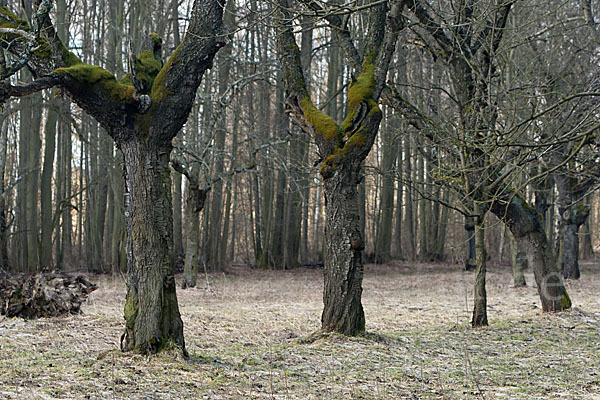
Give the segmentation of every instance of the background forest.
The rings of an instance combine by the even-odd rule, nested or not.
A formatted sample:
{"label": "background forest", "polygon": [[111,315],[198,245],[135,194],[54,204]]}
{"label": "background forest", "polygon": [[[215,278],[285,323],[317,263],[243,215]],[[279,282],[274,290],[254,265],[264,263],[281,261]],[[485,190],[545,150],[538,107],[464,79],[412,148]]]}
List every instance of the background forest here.
{"label": "background forest", "polygon": [[[229,0],[224,17],[231,31],[231,41],[217,56],[215,64],[204,80],[184,132],[175,139],[173,182],[174,250],[178,265],[215,271],[236,264],[282,269],[323,262],[324,206],[318,152],[313,141],[289,121],[284,105],[284,88],[276,48],[271,2]],[[589,94],[598,90],[598,33],[591,1],[527,1],[518,1],[507,22],[503,38],[494,57],[497,67],[487,78],[489,100],[497,107],[497,130],[486,139],[486,170],[497,168],[514,189],[545,216],[547,234],[558,255],[565,230],[577,225],[581,256],[589,259],[598,240],[597,224],[600,210],[595,193],[598,178],[597,149],[597,100]],[[112,274],[126,269],[124,199],[121,155],[96,122],[55,91],[24,98],[3,107],[0,145],[3,192],[0,223],[1,266],[5,270],[34,271],[44,267]],[[461,176],[467,166],[451,153],[468,145],[460,135],[460,122],[468,111],[458,108],[456,75],[439,45],[416,20],[402,30],[388,75],[389,87],[414,108],[419,118],[384,100],[382,128],[364,165],[364,179],[359,186],[366,261],[382,263],[395,259],[468,263],[469,214],[469,200]],[[122,78],[129,54],[138,54],[144,38],[154,31],[162,37],[166,54],[176,48],[189,20],[190,3],[174,1],[145,2],[114,0],[56,1],[56,25],[59,35],[84,62],[100,65]],[[317,12],[298,7],[302,23],[297,27],[308,84],[318,107],[341,121],[352,70],[340,46]],[[487,226],[487,253],[493,261],[508,261],[517,250],[509,232],[493,216]],[[358,2],[332,9],[343,18],[359,47],[368,24]],[[443,24],[457,19],[457,4],[433,1],[428,12]],[[495,5],[478,4],[465,35],[474,34]],[[191,186],[203,190],[203,207],[187,205]],[[577,222],[561,218],[568,209],[579,216]],[[18,79],[25,82],[31,78],[25,70]],[[24,3],[23,13],[31,12],[31,4]]]}

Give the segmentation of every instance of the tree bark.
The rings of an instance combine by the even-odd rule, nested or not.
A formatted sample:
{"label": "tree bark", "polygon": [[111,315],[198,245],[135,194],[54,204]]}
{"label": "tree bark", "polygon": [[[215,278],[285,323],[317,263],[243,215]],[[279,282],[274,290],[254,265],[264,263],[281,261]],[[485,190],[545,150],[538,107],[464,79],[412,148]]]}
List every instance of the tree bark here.
{"label": "tree bark", "polygon": [[143,353],[156,352],[171,341],[185,351],[182,322],[177,303],[174,273],[171,184],[170,162],[171,144],[161,145],[140,136],[120,143],[124,159],[126,183],[126,216],[129,242],[127,252],[128,264],[127,291],[124,315],[126,322],[126,329],[121,339],[121,350],[126,351],[135,350]]}
{"label": "tree bark", "polygon": [[560,261],[562,265],[562,270],[564,278],[571,279],[579,279],[580,275],[579,264],[579,238],[578,234],[580,226],[584,224],[588,218],[590,210],[589,205],[575,203],[587,189],[589,184],[583,184],[572,177],[566,172],[561,174],[556,174],[554,178],[558,193],[558,197],[557,201],[560,218],[560,231],[561,235],[560,252]]}
{"label": "tree bark", "polygon": [[365,330],[365,317],[361,302],[363,271],[362,252],[364,245],[361,233],[358,205],[357,178],[361,167],[349,167],[339,171],[334,177],[324,180],[324,187],[326,202],[326,221],[325,238],[327,245],[327,250],[324,266],[324,309],[322,315],[322,328],[326,331],[335,331],[348,335],[352,335]]}
{"label": "tree bark", "polygon": [[122,158],[122,153],[118,150],[111,173],[111,182],[113,198],[113,202],[115,209],[113,216],[113,235],[111,239],[111,261],[113,274],[126,271],[126,233],[124,213],[124,193],[123,170],[122,162],[118,162],[118,158]]}

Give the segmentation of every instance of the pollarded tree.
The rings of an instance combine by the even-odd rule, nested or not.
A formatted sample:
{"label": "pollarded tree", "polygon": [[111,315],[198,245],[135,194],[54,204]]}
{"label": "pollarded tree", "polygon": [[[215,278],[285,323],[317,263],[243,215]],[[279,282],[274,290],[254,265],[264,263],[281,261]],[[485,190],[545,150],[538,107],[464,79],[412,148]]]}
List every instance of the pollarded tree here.
{"label": "pollarded tree", "polygon": [[34,91],[53,86],[60,86],[74,102],[98,121],[106,130],[123,154],[126,185],[126,220],[128,237],[127,254],[128,263],[127,292],[124,314],[126,327],[121,339],[122,351],[155,352],[170,342],[181,347],[185,354],[183,326],[178,307],[174,280],[171,181],[169,165],[172,141],[186,121],[204,72],[211,67],[216,52],[224,45],[222,4],[216,0],[195,0],[187,34],[179,46],[163,65],[161,58],[161,38],[154,34],[147,42],[143,51],[134,61],[128,78],[118,81],[114,75],[100,67],[83,63],[78,57],[67,49],[57,35],[48,15],[52,2],[48,0],[36,1],[37,12],[31,24],[19,18],[4,6],[0,10],[2,44],[6,50],[21,57],[11,68],[26,65],[37,79],[25,88],[11,86],[7,80],[2,82],[2,98],[25,95]]}
{"label": "pollarded tree", "polygon": [[[295,42],[289,0],[279,0],[277,28],[278,50],[286,86],[286,103],[293,118],[308,133],[314,136],[322,161],[320,171],[323,181],[326,204],[326,252],[324,266],[324,308],[322,316],[322,330],[353,335],[365,329],[365,319],[361,301],[363,272],[362,253],[364,243],[360,226],[357,187],[362,178],[361,166],[374,142],[382,116],[378,103],[401,24],[400,15],[402,1],[393,1],[389,4],[376,2],[369,9],[369,32],[358,76],[352,82],[348,91],[347,115],[340,125],[330,116],[319,110],[312,101],[303,76],[300,50]],[[307,1],[308,6],[320,12],[321,3]],[[323,15],[334,15],[325,11]]]}

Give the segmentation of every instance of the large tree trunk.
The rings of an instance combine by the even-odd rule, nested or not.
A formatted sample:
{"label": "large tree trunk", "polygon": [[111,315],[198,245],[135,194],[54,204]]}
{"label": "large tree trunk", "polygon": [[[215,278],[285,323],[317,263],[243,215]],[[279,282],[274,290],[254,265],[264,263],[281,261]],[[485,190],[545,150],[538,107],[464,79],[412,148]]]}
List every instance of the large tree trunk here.
{"label": "large tree trunk", "polygon": [[178,307],[174,275],[171,183],[169,160],[171,149],[170,143],[159,146],[145,135],[137,134],[132,139],[119,143],[123,153],[126,176],[126,215],[128,234],[128,254],[127,293],[124,314],[126,322],[126,329],[121,339],[121,347],[123,351],[155,352],[170,342],[181,347],[185,354],[183,326]]}
{"label": "large tree trunk", "polygon": [[507,189],[502,193],[497,195],[497,200],[492,204],[491,211],[506,224],[513,234],[518,246],[526,253],[529,265],[532,267],[542,305],[543,311],[561,311],[571,307],[571,301],[565,287],[559,270],[556,265],[552,250],[547,240],[543,223],[536,210],[525,202],[525,200]]}
{"label": "large tree trunk", "polygon": [[351,166],[346,166],[331,177],[324,180],[324,186],[326,201],[326,229],[325,233],[327,246],[324,268],[324,308],[322,316],[322,330],[327,331],[335,331],[348,335],[352,335],[365,330],[365,317],[361,302],[363,271],[362,252],[364,247],[359,218],[357,185],[358,181],[359,167],[353,170]]}

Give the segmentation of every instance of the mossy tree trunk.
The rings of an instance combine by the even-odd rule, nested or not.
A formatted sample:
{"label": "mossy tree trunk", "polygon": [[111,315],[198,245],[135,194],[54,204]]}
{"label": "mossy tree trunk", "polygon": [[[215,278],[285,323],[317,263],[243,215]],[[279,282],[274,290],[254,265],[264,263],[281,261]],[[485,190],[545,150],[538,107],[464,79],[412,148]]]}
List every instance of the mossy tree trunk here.
{"label": "mossy tree trunk", "polygon": [[487,311],[486,275],[486,261],[487,255],[485,243],[485,212],[474,218],[476,257],[475,285],[474,286],[474,306],[472,318],[472,327],[488,326]]}
{"label": "mossy tree trunk", "polygon": [[[365,329],[364,313],[361,303],[363,270],[362,253],[364,246],[359,215],[358,186],[362,179],[362,164],[374,142],[382,116],[377,101],[383,87],[399,29],[400,6],[395,2],[390,12],[385,4],[375,5],[369,12],[369,39],[365,49],[366,58],[355,63],[355,69],[361,73],[351,84],[348,93],[348,112],[342,124],[338,125],[334,118],[322,112],[313,104],[305,82],[300,53],[293,34],[289,4],[287,0],[278,0],[279,18],[277,28],[278,50],[286,86],[286,101],[293,119],[308,133],[314,136],[323,161],[320,169],[326,201],[326,224],[325,237],[326,253],[324,263],[324,308],[322,316],[322,330],[339,332],[351,336]],[[321,7],[315,3],[311,3],[310,7]]]}

